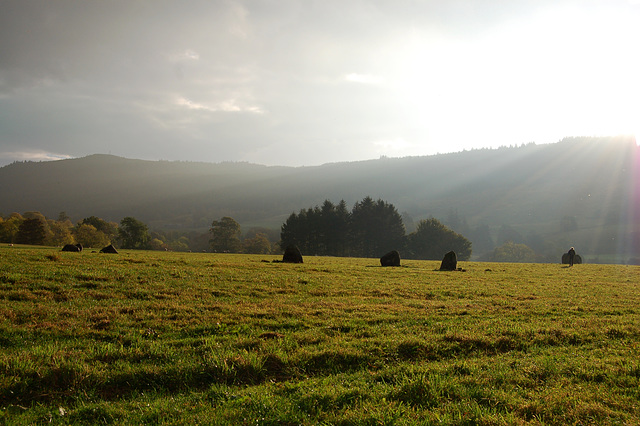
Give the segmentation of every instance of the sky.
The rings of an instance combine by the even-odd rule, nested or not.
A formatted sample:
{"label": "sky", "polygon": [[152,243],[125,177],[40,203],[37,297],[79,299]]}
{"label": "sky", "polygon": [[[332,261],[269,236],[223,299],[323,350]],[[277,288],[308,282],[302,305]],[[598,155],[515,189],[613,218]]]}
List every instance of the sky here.
{"label": "sky", "polygon": [[0,0],[0,166],[16,161],[73,158],[99,153],[139,159],[218,162],[243,161],[268,165],[310,166],[324,163],[422,155],[523,144],[556,142],[565,137],[634,134],[640,133],[640,0],[177,0]]}

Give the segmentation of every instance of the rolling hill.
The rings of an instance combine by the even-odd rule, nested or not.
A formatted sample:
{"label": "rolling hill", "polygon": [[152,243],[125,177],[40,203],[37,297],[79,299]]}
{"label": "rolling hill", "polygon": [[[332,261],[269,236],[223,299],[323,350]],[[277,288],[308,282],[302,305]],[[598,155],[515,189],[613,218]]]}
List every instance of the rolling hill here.
{"label": "rolling hill", "polygon": [[490,229],[495,243],[499,244],[500,232],[508,228],[524,238],[533,236],[555,241],[558,245],[583,245],[582,252],[597,255],[637,256],[637,234],[640,230],[638,189],[640,150],[633,137],[612,138],[567,138],[555,144],[484,149],[421,157],[393,158],[356,162],[334,163],[311,167],[274,167],[245,163],[206,163],[133,160],[107,155],[93,155],[82,158],[45,162],[19,162],[0,168],[0,214],[7,215],[12,212],[39,211],[52,219],[64,211],[75,220],[94,215],[114,222],[131,215],[147,223],[153,229],[206,229],[212,221],[224,216],[232,216],[244,226],[255,225],[278,228],[291,212],[323,203],[326,198],[336,203],[343,198],[349,206],[367,196],[383,199],[395,205],[407,220],[407,228],[414,221],[433,216],[470,235],[481,226]]}

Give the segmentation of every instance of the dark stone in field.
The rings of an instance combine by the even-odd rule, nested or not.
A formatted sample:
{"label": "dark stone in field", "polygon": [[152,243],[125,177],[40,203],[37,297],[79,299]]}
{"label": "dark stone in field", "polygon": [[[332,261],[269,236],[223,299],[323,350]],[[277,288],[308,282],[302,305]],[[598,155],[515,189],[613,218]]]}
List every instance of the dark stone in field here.
{"label": "dark stone in field", "polygon": [[400,255],[398,251],[394,250],[387,253],[380,258],[380,262],[383,267],[389,266],[393,267],[394,266],[400,266]]}
{"label": "dark stone in field", "polygon": [[61,251],[68,252],[80,252],[82,251],[82,247],[80,244],[76,245],[70,244],[68,244],[64,246]]}
{"label": "dark stone in field", "polygon": [[454,251],[449,251],[451,252],[446,253],[441,263],[440,270],[443,271],[455,271],[457,268],[457,259],[456,255]]}
{"label": "dark stone in field", "polygon": [[284,253],[282,262],[289,263],[303,263],[303,259],[300,251],[297,246],[293,245],[291,245],[286,248]]}
{"label": "dark stone in field", "polygon": [[[564,264],[570,264],[570,256],[568,252],[562,255],[561,263]],[[574,258],[574,264],[582,264],[582,259],[580,255],[576,254]]]}
{"label": "dark stone in field", "polygon": [[118,254],[118,252],[115,247],[111,244],[110,245],[105,247],[100,250],[100,253],[107,253]]}

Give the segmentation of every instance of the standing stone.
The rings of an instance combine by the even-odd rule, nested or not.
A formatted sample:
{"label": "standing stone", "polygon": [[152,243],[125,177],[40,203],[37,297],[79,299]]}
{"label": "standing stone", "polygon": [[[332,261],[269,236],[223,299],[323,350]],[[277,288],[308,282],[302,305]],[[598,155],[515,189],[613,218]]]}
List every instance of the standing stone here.
{"label": "standing stone", "polygon": [[381,257],[380,260],[381,266],[385,267],[388,266],[400,266],[400,255],[398,251],[396,250],[392,250]]}
{"label": "standing stone", "polygon": [[441,263],[440,270],[443,271],[455,271],[457,268],[457,257],[454,251],[449,251],[451,252],[446,253]]}
{"label": "standing stone", "polygon": [[296,245],[290,245],[285,249],[282,262],[287,263],[303,263],[302,255],[300,251]]}
{"label": "standing stone", "polygon": [[111,244],[108,246],[107,246],[100,250],[101,253],[107,253],[118,254],[118,252],[116,248]]}
{"label": "standing stone", "polygon": [[[562,255],[561,262],[563,264],[570,264],[570,256],[568,252]],[[574,264],[582,264],[582,259],[580,255],[576,254],[574,258]]]}

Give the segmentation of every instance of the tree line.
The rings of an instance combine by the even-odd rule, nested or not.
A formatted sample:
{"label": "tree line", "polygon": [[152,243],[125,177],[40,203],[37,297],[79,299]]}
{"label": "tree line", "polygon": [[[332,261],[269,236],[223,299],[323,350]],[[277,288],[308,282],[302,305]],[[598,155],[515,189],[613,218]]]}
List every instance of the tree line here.
{"label": "tree line", "polygon": [[407,235],[402,218],[394,206],[380,199],[375,201],[370,197],[366,197],[348,210],[343,199],[337,205],[326,199],[321,206],[304,209],[290,215],[281,227],[278,241],[277,231],[260,228],[251,228],[243,237],[240,224],[229,216],[213,221],[207,233],[192,233],[188,234],[172,232],[150,231],[147,225],[133,217],[125,217],[119,223],[107,221],[95,216],[85,218],[75,223],[62,211],[56,220],[48,219],[39,212],[13,213],[7,217],[0,216],[0,242],[35,245],[63,246],[67,244],[80,244],[85,247],[100,248],[112,244],[124,249],[142,249],[184,251],[202,251],[263,254],[279,253],[290,244],[297,245],[304,254],[315,255],[349,256],[358,257],[378,257],[391,250],[399,250],[405,258],[428,259],[439,259],[449,250],[455,250],[460,260],[467,260],[471,255],[471,243],[461,235],[456,233],[433,218],[419,222],[415,231]]}
{"label": "tree line", "polygon": [[[114,243],[118,248],[180,251],[279,254],[289,244],[297,245],[304,254],[319,255],[366,257],[378,257],[393,249],[399,250],[404,258],[439,260],[448,250],[455,250],[460,260],[468,260],[471,255],[471,244],[461,233],[475,234],[455,212],[451,212],[445,225],[435,218],[418,221],[417,225],[408,219],[413,232],[406,234],[403,221],[394,206],[382,200],[375,201],[367,196],[349,211],[344,200],[335,205],[327,199],[321,206],[311,207],[291,214],[278,231],[254,226],[243,234],[240,224],[228,216],[212,222],[207,232],[189,231],[150,231],[147,225],[132,217],[126,217],[116,224],[91,215],[73,224],[65,212],[60,213],[57,220],[48,219],[39,212],[13,213],[5,218],[0,215],[0,243],[60,246],[68,244],[81,244],[85,247],[100,248]],[[501,262],[555,262],[563,247],[549,249],[557,254],[542,259],[513,229],[503,226],[498,233],[502,244],[481,256],[479,260]],[[530,237],[531,247],[537,247],[544,243]]]}
{"label": "tree line", "polygon": [[266,254],[278,249],[277,240],[277,231],[256,227],[250,228],[242,238],[240,225],[231,218],[224,218],[212,224],[220,222],[226,226],[231,225],[236,232],[229,247],[220,247],[220,240],[217,235],[219,227],[213,226],[207,232],[189,231],[151,231],[145,223],[133,217],[125,217],[118,223],[91,216],[74,223],[64,212],[60,213],[57,219],[49,219],[38,211],[15,213],[5,217],[0,214],[0,243],[57,246],[63,246],[67,244],[80,244],[84,247],[101,248],[111,244],[124,249],[164,250],[188,252],[189,251],[199,252],[208,251]]}
{"label": "tree line", "polygon": [[64,212],[60,214],[57,220],[48,219],[38,211],[21,213],[13,213],[6,218],[0,217],[0,242],[21,244],[36,245],[63,246],[67,244],[80,244],[87,247],[103,247],[116,242],[122,248],[137,249],[152,248],[153,240],[147,226],[133,217],[124,217],[119,224],[104,220],[95,216],[85,218],[74,225]]}
{"label": "tree line", "polygon": [[296,245],[303,253],[311,255],[322,255],[364,257],[379,257],[392,250],[399,250],[404,258],[436,260],[442,259],[443,255],[450,250],[454,250],[460,260],[468,260],[472,254],[471,241],[450,229],[434,218],[422,220],[417,224],[415,231],[407,235],[401,216],[393,205],[381,199],[375,201],[370,197],[366,197],[361,201],[357,202],[349,212],[343,199],[337,204],[327,200],[320,206],[303,209],[298,213],[292,213],[281,228],[280,246]]}

